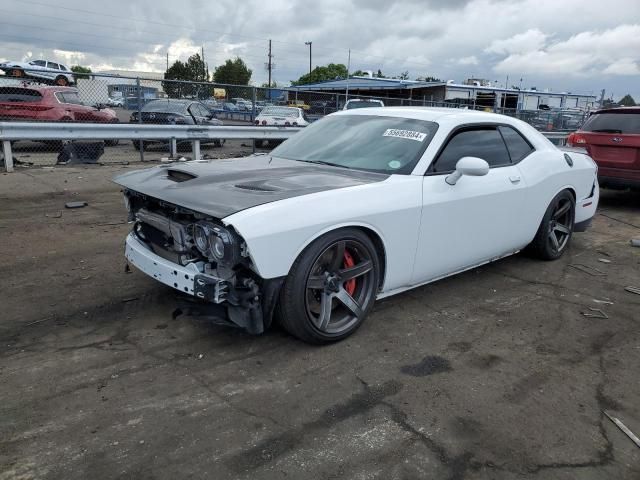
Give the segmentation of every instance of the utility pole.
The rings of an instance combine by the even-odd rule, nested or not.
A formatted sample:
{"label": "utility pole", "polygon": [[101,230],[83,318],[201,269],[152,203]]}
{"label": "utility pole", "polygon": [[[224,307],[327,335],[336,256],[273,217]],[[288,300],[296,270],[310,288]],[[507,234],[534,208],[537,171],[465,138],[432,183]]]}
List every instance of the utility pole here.
{"label": "utility pole", "polygon": [[272,47],[271,49],[272,43],[270,39],[269,41],[268,62],[268,87],[271,88],[272,78]]}
{"label": "utility pole", "polygon": [[168,72],[169,66],[169,54],[167,50],[166,57],[166,69]]}
{"label": "utility pole", "polygon": [[304,42],[306,43],[304,44],[309,46],[309,75],[311,75],[312,69],[312,41],[307,41],[309,42]]}
{"label": "utility pole", "polygon": [[205,60],[204,53],[204,47],[202,44],[201,48],[201,52],[203,71],[202,70],[203,77],[203,81],[207,81],[206,76]]}
{"label": "utility pole", "polygon": [[349,80],[350,60],[350,48],[348,54],[347,74],[346,92],[345,97],[345,105],[348,100],[349,90]]}

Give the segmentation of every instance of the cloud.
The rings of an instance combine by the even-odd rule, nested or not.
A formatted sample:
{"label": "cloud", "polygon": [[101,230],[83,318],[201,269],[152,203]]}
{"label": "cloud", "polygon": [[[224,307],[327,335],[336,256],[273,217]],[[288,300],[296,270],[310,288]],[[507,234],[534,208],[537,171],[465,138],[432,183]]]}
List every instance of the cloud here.
{"label": "cloud", "polygon": [[470,55],[472,56],[468,56],[460,58],[455,62],[459,65],[478,65],[479,61],[475,55]]}
{"label": "cloud", "polygon": [[523,33],[517,34],[507,39],[494,40],[484,51],[485,53],[508,54],[526,53],[538,50],[545,46],[547,39],[549,36],[536,28],[537,29],[530,29]]}
{"label": "cloud", "polygon": [[[614,28],[598,31],[587,31],[576,34],[567,39],[544,43],[535,48],[517,49],[507,50],[508,40],[493,41],[492,51],[497,52],[508,53],[507,57],[499,61],[494,68],[495,72],[505,74],[542,74],[564,76],[634,75],[639,73],[638,63],[634,60],[640,51],[640,25],[619,25]],[[527,42],[520,42],[520,48]]]}

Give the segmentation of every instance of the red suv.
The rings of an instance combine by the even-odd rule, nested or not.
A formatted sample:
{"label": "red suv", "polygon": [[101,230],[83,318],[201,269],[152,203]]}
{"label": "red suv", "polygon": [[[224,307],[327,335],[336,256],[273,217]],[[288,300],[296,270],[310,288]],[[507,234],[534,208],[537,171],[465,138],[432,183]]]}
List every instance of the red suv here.
{"label": "red suv", "polygon": [[119,121],[114,111],[108,108],[100,109],[83,104],[78,95],[78,90],[70,87],[44,86],[12,86],[8,87],[0,87],[0,121],[15,120],[34,121],[54,121],[115,123]]}
{"label": "red suv", "polygon": [[578,130],[570,135],[567,141],[569,146],[584,147],[598,165],[598,177],[600,186],[616,188],[640,188],[640,107],[622,107],[595,111]]}

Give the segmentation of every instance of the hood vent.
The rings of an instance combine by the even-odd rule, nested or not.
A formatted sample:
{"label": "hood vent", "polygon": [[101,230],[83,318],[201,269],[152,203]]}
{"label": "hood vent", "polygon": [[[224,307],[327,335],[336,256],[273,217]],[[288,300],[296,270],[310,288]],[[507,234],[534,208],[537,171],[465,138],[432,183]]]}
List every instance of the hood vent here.
{"label": "hood vent", "polygon": [[253,184],[236,184],[235,187],[239,189],[252,191],[263,192],[274,192],[279,191],[279,189],[267,187],[259,185]]}
{"label": "hood vent", "polygon": [[178,170],[173,170],[169,169],[167,172],[167,177],[171,180],[177,182],[182,182],[196,178],[198,177],[193,174]]}

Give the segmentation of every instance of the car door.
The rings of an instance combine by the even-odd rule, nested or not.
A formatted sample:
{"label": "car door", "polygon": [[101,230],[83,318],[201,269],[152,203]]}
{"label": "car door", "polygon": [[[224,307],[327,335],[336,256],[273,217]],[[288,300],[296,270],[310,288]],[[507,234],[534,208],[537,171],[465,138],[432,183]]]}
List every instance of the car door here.
{"label": "car door", "polygon": [[189,112],[190,112],[194,120],[195,124],[201,125],[206,123],[209,114],[207,109],[203,106],[197,103],[192,103],[189,108]]}
{"label": "car door", "polygon": [[[451,134],[425,174],[423,181],[423,203],[420,231],[412,282],[418,284],[457,272],[513,252],[521,246],[522,232],[518,231],[519,211],[524,202],[526,186],[517,165],[512,160],[502,135],[497,125],[476,125],[459,128]],[[480,157],[491,166],[486,176],[462,176],[455,185],[450,185],[444,180],[454,169],[459,159],[467,156]]]}
{"label": "car door", "polygon": [[59,72],[59,66],[57,63],[51,62],[47,62],[47,68],[43,70],[42,69],[41,75],[48,78],[55,79],[57,76]]}

